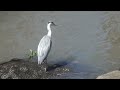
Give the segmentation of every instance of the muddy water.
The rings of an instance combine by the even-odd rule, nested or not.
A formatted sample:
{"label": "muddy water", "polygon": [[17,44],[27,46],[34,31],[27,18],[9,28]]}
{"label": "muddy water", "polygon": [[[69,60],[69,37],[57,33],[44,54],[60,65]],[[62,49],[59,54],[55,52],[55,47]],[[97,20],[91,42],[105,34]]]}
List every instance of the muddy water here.
{"label": "muddy water", "polygon": [[47,33],[46,24],[49,20],[51,20],[55,22],[58,26],[56,27],[52,27],[52,37],[53,45],[50,53],[48,59],[49,57],[48,62],[51,63],[58,63],[60,62],[67,63],[67,66],[73,70],[70,73],[62,75],[60,78],[77,78],[81,79],[88,78],[95,78],[99,75],[106,72],[116,69],[120,68],[120,16],[120,12],[95,11],[29,11],[31,12],[25,11],[0,11],[0,63],[5,62],[13,58],[27,58],[26,54],[28,53],[30,48],[31,49],[36,50],[40,39]]}

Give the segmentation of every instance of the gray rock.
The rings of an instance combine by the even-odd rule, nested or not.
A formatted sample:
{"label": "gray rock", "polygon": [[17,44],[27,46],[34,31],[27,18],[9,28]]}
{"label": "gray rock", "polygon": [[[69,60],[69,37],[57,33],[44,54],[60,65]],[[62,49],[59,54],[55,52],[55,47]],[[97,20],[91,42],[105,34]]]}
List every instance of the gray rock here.
{"label": "gray rock", "polygon": [[46,73],[43,68],[44,67],[44,63],[43,65],[38,65],[37,62],[32,62],[27,60],[17,59],[12,59],[11,61],[1,64],[0,65],[0,79],[47,79],[51,78],[49,79],[60,76],[62,73],[67,73],[65,72],[69,71],[69,69],[64,67],[65,66],[60,67],[56,67],[56,65],[54,68],[54,65],[50,66],[49,64],[48,69],[48,70]]}
{"label": "gray rock", "polygon": [[120,71],[118,70],[117,70],[110,72],[99,76],[95,79],[120,79]]}

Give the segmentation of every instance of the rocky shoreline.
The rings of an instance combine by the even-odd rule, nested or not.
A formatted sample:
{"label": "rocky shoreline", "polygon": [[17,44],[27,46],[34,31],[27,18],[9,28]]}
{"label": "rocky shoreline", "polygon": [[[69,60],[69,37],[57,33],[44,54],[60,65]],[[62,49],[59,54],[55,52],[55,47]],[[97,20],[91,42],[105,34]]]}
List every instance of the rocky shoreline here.
{"label": "rocky shoreline", "polygon": [[95,79],[120,79],[120,71],[119,70],[116,70],[109,72],[105,74],[99,76]]}
{"label": "rocky shoreline", "polygon": [[[38,65],[37,62],[31,62],[30,60],[18,59],[13,59],[9,61],[4,63],[0,64],[0,79],[51,79],[58,78],[63,74],[67,73],[71,70],[69,69],[64,65],[58,64],[48,65],[48,70],[46,73],[43,68],[44,67],[44,63],[43,65]],[[120,79],[120,70],[115,70],[110,72],[109,72],[105,74],[100,75],[95,79]]]}
{"label": "rocky shoreline", "polygon": [[54,79],[54,77],[58,77],[64,73],[70,72],[69,71],[69,69],[64,66],[55,64],[54,65],[50,65],[48,66],[48,70],[46,73],[43,69],[43,65],[38,65],[37,62],[32,62],[28,60],[18,59],[14,59],[10,60],[9,62],[7,62],[0,64],[0,79]]}

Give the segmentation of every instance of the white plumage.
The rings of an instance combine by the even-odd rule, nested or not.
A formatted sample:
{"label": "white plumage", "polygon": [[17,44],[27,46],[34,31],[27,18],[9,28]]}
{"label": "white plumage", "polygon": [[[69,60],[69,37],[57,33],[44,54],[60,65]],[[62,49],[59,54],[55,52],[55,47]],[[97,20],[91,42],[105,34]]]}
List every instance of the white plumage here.
{"label": "white plumage", "polygon": [[53,22],[49,21],[47,25],[48,33],[47,35],[46,35],[40,40],[37,51],[38,59],[38,64],[41,64],[46,58],[47,60],[47,57],[50,51],[52,45],[51,34],[51,30],[50,26],[52,25],[56,26],[55,25]]}
{"label": "white plumage", "polygon": [[38,52],[37,50],[38,56],[38,64],[41,64],[43,60],[45,60],[46,59],[51,48],[52,43],[51,39],[52,38],[46,35],[41,39],[41,40],[38,46]]}

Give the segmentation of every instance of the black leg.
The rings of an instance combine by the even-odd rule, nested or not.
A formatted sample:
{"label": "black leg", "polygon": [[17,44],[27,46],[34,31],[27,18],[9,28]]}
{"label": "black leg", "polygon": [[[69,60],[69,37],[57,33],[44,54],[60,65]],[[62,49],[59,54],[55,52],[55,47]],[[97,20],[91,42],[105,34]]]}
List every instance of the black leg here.
{"label": "black leg", "polygon": [[48,67],[47,63],[47,59],[45,59],[42,64],[43,66],[44,71],[47,72],[47,67]]}

